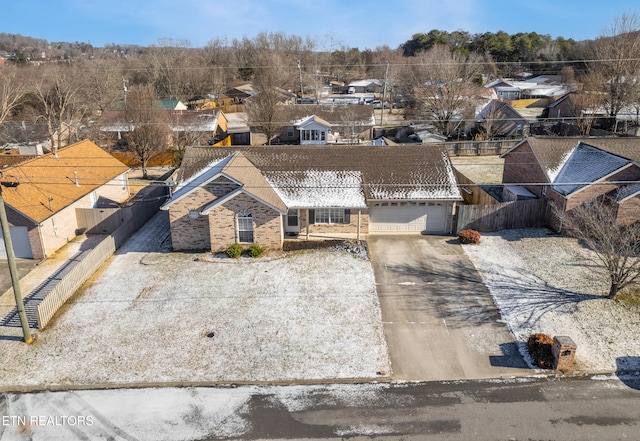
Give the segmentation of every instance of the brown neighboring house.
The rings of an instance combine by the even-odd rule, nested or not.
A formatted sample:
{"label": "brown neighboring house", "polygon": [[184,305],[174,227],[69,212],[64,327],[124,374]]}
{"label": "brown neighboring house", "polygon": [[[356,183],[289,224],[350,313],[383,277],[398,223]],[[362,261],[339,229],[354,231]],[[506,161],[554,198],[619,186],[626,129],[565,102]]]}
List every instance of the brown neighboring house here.
{"label": "brown neighboring house", "polygon": [[169,211],[173,250],[199,250],[222,251],[235,242],[244,245],[255,243],[267,248],[281,249],[286,236],[325,235],[363,239],[365,235],[404,232],[448,234],[452,227],[452,216],[456,202],[462,200],[446,150],[443,146],[396,146],[374,147],[317,145],[313,146],[264,146],[240,149],[192,147],[188,149],[176,178],[177,184],[170,200],[160,208]]}
{"label": "brown neighboring house", "polygon": [[[42,259],[47,257],[76,236],[77,225],[76,208],[86,208],[113,207],[129,198],[129,191],[127,175],[129,168],[90,141],[85,140],[57,150],[57,154],[50,153],[2,170],[4,182],[16,182],[17,186],[3,188],[3,195],[10,227],[13,246],[16,257]],[[0,240],[0,255],[5,256],[4,242]]]}
{"label": "brown neighboring house", "polygon": [[[569,212],[576,207],[602,197],[617,207],[617,220],[619,224],[629,224],[640,220],[640,138],[597,138],[593,137],[579,138],[547,138],[529,137],[502,155],[505,161],[504,166],[503,183],[523,188],[537,197],[549,200],[562,212]],[[557,230],[561,229],[560,219],[552,215],[551,226]]]}

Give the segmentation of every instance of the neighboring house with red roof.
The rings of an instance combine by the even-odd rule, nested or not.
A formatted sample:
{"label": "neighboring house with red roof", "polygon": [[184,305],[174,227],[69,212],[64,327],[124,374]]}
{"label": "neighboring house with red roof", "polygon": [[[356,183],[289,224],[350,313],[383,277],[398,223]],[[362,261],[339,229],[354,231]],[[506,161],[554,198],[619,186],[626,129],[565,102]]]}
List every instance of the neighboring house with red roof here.
{"label": "neighboring house with red roof", "polygon": [[394,146],[376,147],[316,145],[311,146],[265,146],[240,149],[196,147],[188,148],[176,178],[177,184],[170,200],[160,208],[169,211],[173,250],[199,250],[222,251],[235,242],[245,245],[256,243],[267,248],[281,249],[286,236],[326,235],[364,239],[365,235],[404,232],[446,234],[451,232],[455,203],[462,200],[445,147],[423,146]]}
{"label": "neighboring house with red roof", "polygon": [[[17,186],[3,188],[3,197],[11,230],[12,240],[16,257],[42,259],[49,256],[76,236],[78,225],[76,215],[76,208],[92,208],[117,207],[119,203],[126,201],[130,196],[127,175],[129,168],[92,142],[85,140],[60,149],[55,154],[51,153],[2,169],[2,182],[16,182]],[[4,242],[0,240],[0,256],[5,256]]]}
{"label": "neighboring house with red roof", "polygon": [[[528,137],[501,156],[505,159],[504,165],[503,182],[507,191],[512,184],[522,188],[539,198],[545,198],[554,204],[560,212],[568,212],[580,205],[599,198],[604,198],[616,207],[618,224],[628,224],[640,221],[640,138],[597,138],[593,137],[579,138],[548,138]],[[561,229],[560,219],[552,215],[551,224],[557,231]]]}

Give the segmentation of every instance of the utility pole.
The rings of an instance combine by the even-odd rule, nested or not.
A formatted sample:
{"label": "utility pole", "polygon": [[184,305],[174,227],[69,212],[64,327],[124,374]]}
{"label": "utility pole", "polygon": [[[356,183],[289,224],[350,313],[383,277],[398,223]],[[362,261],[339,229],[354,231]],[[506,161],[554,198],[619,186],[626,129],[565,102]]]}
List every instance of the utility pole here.
{"label": "utility pole", "polygon": [[128,90],[127,85],[127,81],[123,76],[123,85],[124,103],[124,109],[126,112],[127,108],[127,92]]}
{"label": "utility pole", "polygon": [[299,73],[300,90],[300,94],[301,102],[304,94],[302,77],[302,73],[300,60],[297,60],[297,66]]}
{"label": "utility pole", "polygon": [[2,187],[18,187],[18,182],[8,182],[2,181],[2,174],[0,171],[0,219],[7,257],[14,293],[15,301],[23,332],[24,342],[28,344],[33,343],[33,338],[31,335],[20,288],[19,278],[17,270],[9,226],[4,203],[2,196]]}
{"label": "utility pole", "polygon": [[384,130],[383,127],[384,115],[384,111],[386,99],[387,83],[388,79],[389,63],[387,62],[386,66],[384,83],[383,86],[383,95],[381,107],[381,120],[380,125],[382,130]]}

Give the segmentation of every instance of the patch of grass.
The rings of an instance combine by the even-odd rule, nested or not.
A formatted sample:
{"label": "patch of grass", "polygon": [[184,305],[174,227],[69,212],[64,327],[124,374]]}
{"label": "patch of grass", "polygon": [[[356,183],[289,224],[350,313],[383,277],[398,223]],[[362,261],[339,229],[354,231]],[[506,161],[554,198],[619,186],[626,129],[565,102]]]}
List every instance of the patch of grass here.
{"label": "patch of grass", "polygon": [[636,286],[638,285],[626,288],[617,294],[616,299],[618,301],[629,307],[636,308],[640,309],[640,286]]}

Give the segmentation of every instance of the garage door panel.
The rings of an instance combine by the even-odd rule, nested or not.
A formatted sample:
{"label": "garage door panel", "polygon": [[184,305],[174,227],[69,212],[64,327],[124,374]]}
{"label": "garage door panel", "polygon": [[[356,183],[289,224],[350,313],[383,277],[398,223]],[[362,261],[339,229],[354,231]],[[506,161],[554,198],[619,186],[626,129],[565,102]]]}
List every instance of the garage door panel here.
{"label": "garage door panel", "polygon": [[446,229],[446,204],[438,204],[434,203],[433,205],[383,206],[375,206],[370,209],[370,232],[387,233],[393,232],[400,233],[404,232],[437,233],[444,233]]}
{"label": "garage door panel", "polygon": [[[10,227],[11,238],[15,257],[18,258],[33,258],[31,247],[29,242],[28,231],[27,227],[17,226]],[[7,258],[4,240],[1,229],[0,232],[0,258]]]}

